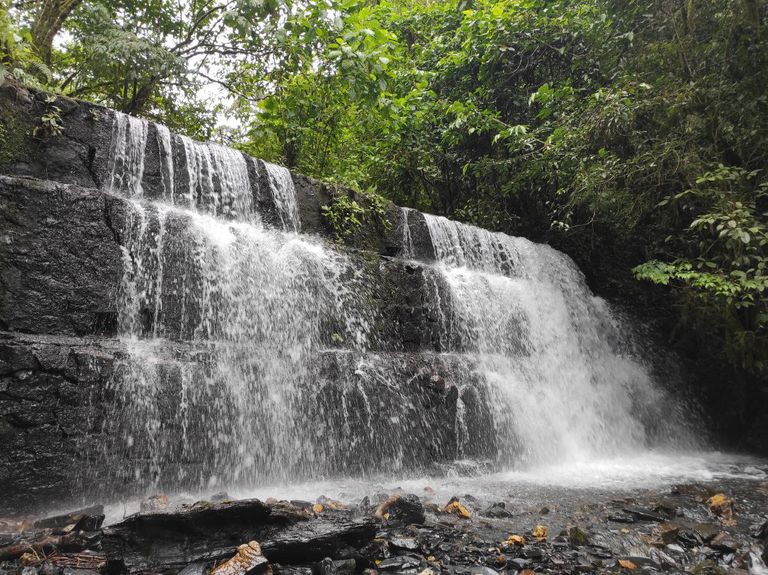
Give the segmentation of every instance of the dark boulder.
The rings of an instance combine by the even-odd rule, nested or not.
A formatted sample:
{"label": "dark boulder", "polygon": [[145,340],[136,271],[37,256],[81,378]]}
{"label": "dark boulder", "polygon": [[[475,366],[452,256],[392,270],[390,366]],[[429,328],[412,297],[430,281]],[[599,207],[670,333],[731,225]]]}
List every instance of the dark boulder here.
{"label": "dark boulder", "polygon": [[425,514],[423,505],[418,496],[411,494],[396,494],[386,499],[377,509],[375,515],[389,523],[398,524],[423,524],[425,520]]}
{"label": "dark boulder", "polygon": [[288,564],[305,564],[320,560],[327,556],[337,556],[345,550],[361,548],[371,541],[375,535],[375,525],[372,520],[352,520],[349,512],[322,514],[310,520],[311,515],[300,509],[284,505],[269,506],[257,499],[233,502],[213,503],[203,502],[176,512],[159,512],[135,515],[104,530],[103,547],[108,559],[121,564],[130,572],[160,569],[178,569],[190,564],[203,561],[216,561],[232,557],[241,541],[259,541],[264,555],[269,561]]}

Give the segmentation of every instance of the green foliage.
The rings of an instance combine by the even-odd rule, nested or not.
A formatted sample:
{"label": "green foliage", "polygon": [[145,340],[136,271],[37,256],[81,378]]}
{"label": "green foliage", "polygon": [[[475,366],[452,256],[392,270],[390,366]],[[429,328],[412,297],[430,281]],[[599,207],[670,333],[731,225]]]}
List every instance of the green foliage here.
{"label": "green foliage", "polygon": [[334,60],[340,51],[320,42],[312,65],[271,71],[278,87],[255,111],[249,135],[251,150],[315,175],[363,188],[374,187],[395,202],[448,215],[476,224],[553,243],[576,258],[600,290],[623,294],[642,292],[639,280],[663,286],[666,292],[654,297],[674,303],[678,333],[692,335],[702,353],[754,374],[766,368],[765,281],[766,180],[768,160],[768,7],[766,1],[690,3],[599,0],[478,0],[471,2],[383,1],[372,8],[352,1],[339,6],[338,36],[355,35],[355,23],[363,17],[378,42],[354,49],[386,57],[381,84],[368,82],[369,90],[349,90],[350,82],[366,82],[365,74],[348,72]]}
{"label": "green foliage", "polygon": [[0,0],[0,87],[6,80],[6,76],[28,85],[43,89],[50,88],[53,82],[53,72],[37,55],[32,45],[29,31],[17,25],[11,14],[11,0]]}
{"label": "green foliage", "polygon": [[383,231],[388,231],[391,227],[387,212],[387,203],[385,199],[371,191],[360,193],[361,203],[354,199],[346,192],[339,191],[333,194],[329,203],[321,207],[321,212],[332,232],[336,241],[342,243],[352,240],[367,226],[377,226]]}
{"label": "green foliage", "polygon": [[332,231],[337,241],[342,242],[349,239],[360,231],[363,225],[365,210],[356,201],[351,199],[346,194],[342,194],[333,197],[330,203],[321,208],[322,214]]}
{"label": "green foliage", "polygon": [[50,96],[45,99],[46,107],[44,112],[40,118],[39,123],[32,131],[32,136],[38,138],[43,139],[48,137],[57,136],[63,133],[63,126],[61,116],[61,108],[54,104],[57,98],[54,96]]}

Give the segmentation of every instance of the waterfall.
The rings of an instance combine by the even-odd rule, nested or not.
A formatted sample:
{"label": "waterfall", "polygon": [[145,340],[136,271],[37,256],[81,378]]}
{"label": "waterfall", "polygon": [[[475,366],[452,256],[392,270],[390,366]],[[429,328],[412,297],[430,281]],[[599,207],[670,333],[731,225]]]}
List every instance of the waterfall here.
{"label": "waterfall", "polygon": [[[123,278],[117,294],[118,327],[129,353],[117,368],[111,390],[118,400],[105,431],[112,439],[103,452],[117,484],[126,480],[140,486],[173,488],[183,485],[198,488],[273,480],[284,481],[339,465],[337,454],[344,451],[335,426],[328,426],[326,442],[336,454],[317,446],[318,427],[305,424],[319,392],[312,386],[323,371],[317,364],[317,354],[339,340],[350,350],[366,348],[375,315],[366,303],[373,296],[349,257],[324,245],[319,239],[294,233],[298,226],[295,193],[289,171],[276,166],[268,167],[274,200],[284,217],[284,231],[266,228],[252,211],[251,188],[245,159],[241,153],[217,145],[196,143],[185,137],[173,138],[158,125],[162,191],[156,202],[140,196],[129,200],[122,225]],[[147,135],[146,124],[119,116],[112,139],[123,143],[113,162],[115,183],[137,178],[135,166],[143,161],[144,139],[125,136],[130,125],[135,133]],[[186,178],[175,178],[173,145],[178,145]]]}
{"label": "waterfall", "polygon": [[289,170],[285,168],[268,162],[264,162],[272,192],[272,196],[281,225],[283,230],[299,232],[300,228],[300,223],[293,179]]}
{"label": "waterfall", "polygon": [[647,424],[665,416],[659,406],[673,404],[652,380],[648,367],[628,351],[628,331],[602,299],[592,296],[581,273],[567,256],[547,246],[454,222],[441,217],[425,215],[437,260],[437,270],[448,288],[447,298],[439,305],[450,309],[450,320],[442,322],[442,349],[461,351],[478,359],[478,369],[493,398],[495,433],[501,447],[498,457],[506,465],[590,459],[640,450],[657,440],[646,433]]}
{"label": "waterfall", "polygon": [[159,125],[155,125],[161,168],[161,178],[163,191],[162,196],[163,201],[174,204],[175,179],[175,172],[173,160],[172,135],[166,126]]}
{"label": "waterfall", "polygon": [[409,214],[410,208],[401,207],[399,208],[401,224],[401,244],[402,246],[401,257],[405,259],[414,259],[415,254],[412,237],[411,236],[409,221]]}
{"label": "waterfall", "polygon": [[[437,262],[424,266],[423,284],[398,311],[407,325],[411,304],[425,305],[424,319],[431,324],[426,351],[402,352],[402,342],[386,349],[380,276],[365,255],[338,250],[313,236],[302,234],[293,176],[287,169],[264,162],[264,174],[240,152],[219,145],[199,143],[156,125],[158,161],[145,164],[148,124],[117,113],[113,125],[108,191],[127,196],[119,225],[124,273],[117,293],[118,331],[128,353],[117,364],[109,392],[117,399],[105,425],[104,455],[113,483],[158,489],[243,487],[332,475],[432,470],[429,466],[459,458],[496,461],[499,467],[608,456],[659,444],[648,422],[675,417],[658,406],[670,403],[631,348],[628,331],[604,301],[592,295],[574,262],[551,247],[426,215],[426,225]],[[417,258],[411,227],[419,212],[400,209],[401,258]],[[261,180],[267,180],[272,203],[255,193]],[[261,205],[268,212],[274,208],[277,218],[257,213]],[[404,270],[418,269],[409,261]]]}
{"label": "waterfall", "polygon": [[[117,305],[124,315],[120,324],[131,354],[116,383],[121,400],[121,413],[115,417],[122,435],[130,439],[123,447],[122,456],[145,452],[155,467],[136,472],[134,479],[150,480],[185,456],[179,449],[207,460],[201,464],[206,484],[233,483],[245,477],[286,479],[313,465],[315,444],[302,424],[305,405],[302,388],[311,383],[312,354],[324,345],[323,337],[329,323],[352,345],[365,339],[369,319],[360,301],[366,289],[343,277],[351,265],[345,257],[322,246],[317,240],[265,229],[252,223],[226,221],[192,211],[160,204],[135,204],[125,232],[125,277]],[[183,410],[169,420],[157,411],[169,380],[178,380],[182,362],[167,361],[166,347],[170,338],[204,346],[207,368],[185,374]],[[185,429],[186,442],[173,435],[173,428]],[[170,474],[161,478],[168,483],[184,478]]]}
{"label": "waterfall", "polygon": [[129,197],[141,196],[143,192],[144,158],[148,132],[148,124],[142,120],[114,111],[112,135],[110,146],[107,183],[107,189],[121,193]]}
{"label": "waterfall", "polygon": [[198,208],[212,214],[232,218],[246,219],[254,216],[251,209],[253,200],[246,159],[241,152],[216,144],[196,142],[185,136],[178,136],[182,144],[186,164],[187,188],[183,203],[185,207],[193,209]]}

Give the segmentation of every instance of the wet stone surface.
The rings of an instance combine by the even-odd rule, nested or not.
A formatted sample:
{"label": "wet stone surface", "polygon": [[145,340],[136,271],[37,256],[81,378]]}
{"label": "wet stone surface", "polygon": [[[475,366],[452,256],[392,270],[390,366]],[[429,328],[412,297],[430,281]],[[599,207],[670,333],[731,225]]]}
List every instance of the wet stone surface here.
{"label": "wet stone surface", "polygon": [[0,520],[0,573],[31,575],[88,575],[92,573],[183,573],[187,575],[267,573],[330,575],[349,573],[435,575],[439,574],[474,575],[556,573],[628,573],[763,574],[768,553],[768,483],[764,480],[730,479],[704,484],[685,484],[662,489],[615,492],[562,489],[560,501],[549,492],[547,505],[500,492],[498,502],[466,493],[444,500],[430,486],[415,494],[399,490],[374,493],[353,504],[322,496],[313,501],[244,500],[230,501],[227,493],[217,493],[207,500],[191,503],[156,495],[142,502],[143,511],[103,527],[103,509],[97,506],[41,518]]}

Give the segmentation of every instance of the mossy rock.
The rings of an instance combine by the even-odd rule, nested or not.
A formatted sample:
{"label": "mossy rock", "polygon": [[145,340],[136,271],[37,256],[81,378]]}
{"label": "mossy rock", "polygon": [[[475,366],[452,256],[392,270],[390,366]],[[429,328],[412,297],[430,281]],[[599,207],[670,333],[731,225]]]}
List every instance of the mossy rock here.
{"label": "mossy rock", "polygon": [[34,123],[29,115],[18,109],[3,107],[0,110],[0,166],[11,164],[18,161],[25,161],[34,152],[34,143],[31,135]]}

